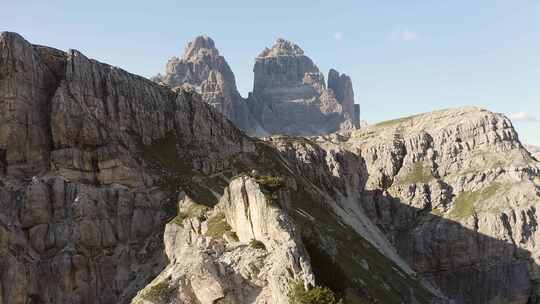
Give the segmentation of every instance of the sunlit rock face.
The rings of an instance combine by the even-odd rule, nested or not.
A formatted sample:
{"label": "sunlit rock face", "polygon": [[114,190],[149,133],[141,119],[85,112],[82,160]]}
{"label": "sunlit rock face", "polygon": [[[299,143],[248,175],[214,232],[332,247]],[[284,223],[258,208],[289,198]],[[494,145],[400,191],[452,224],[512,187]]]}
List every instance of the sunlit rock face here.
{"label": "sunlit rock face", "polygon": [[[471,107],[432,112],[371,125],[346,135],[331,135],[312,138],[313,143],[308,146],[297,140],[276,140],[276,146],[289,156],[302,162],[305,176],[319,180],[323,166],[313,167],[309,164],[326,162],[332,173],[342,184],[335,180],[330,184],[352,189],[361,189],[358,200],[343,208],[353,215],[356,204],[362,205],[362,211],[387,237],[399,254],[416,271],[426,277],[457,303],[535,303],[538,295],[539,253],[538,242],[540,238],[537,227],[540,203],[540,164],[521,144],[510,120],[502,115]],[[359,182],[355,183],[355,172],[359,173]]]}
{"label": "sunlit rock face", "polygon": [[163,83],[173,88],[178,87],[189,87],[201,95],[202,100],[211,105],[228,118],[234,122],[236,126],[242,129],[251,135],[258,136],[266,135],[250,112],[245,101],[238,92],[236,85],[235,77],[224,57],[219,54],[214,42],[210,37],[204,36],[198,36],[193,41],[189,42],[183,54],[182,58],[174,57],[169,60],[164,74],[155,76],[153,80],[157,82]]}
{"label": "sunlit rock face", "polygon": [[325,82],[324,76],[310,58],[306,56],[301,48],[292,42],[279,38],[272,48],[267,48],[256,57],[254,68],[254,88],[247,99],[243,99],[237,91],[234,76],[223,56],[220,56],[212,38],[201,36],[188,44],[182,58],[172,57],[167,64],[165,74],[154,77],[154,81],[164,83],[171,87],[190,86],[201,95],[203,100],[212,105],[250,135],[261,136],[272,134],[311,135],[325,134],[337,131],[359,128],[359,107],[354,104],[354,95],[350,78],[332,69],[329,73],[328,86]]}
{"label": "sunlit rock face", "polygon": [[330,133],[341,130],[355,129],[354,110],[354,96],[350,79],[345,75],[340,75],[336,70],[331,70],[329,74],[329,82],[327,87],[324,76],[313,62],[298,45],[283,39],[278,39],[273,46],[262,51],[255,60],[254,73],[254,86],[250,101],[256,117],[260,120],[265,130],[272,134],[313,135]]}

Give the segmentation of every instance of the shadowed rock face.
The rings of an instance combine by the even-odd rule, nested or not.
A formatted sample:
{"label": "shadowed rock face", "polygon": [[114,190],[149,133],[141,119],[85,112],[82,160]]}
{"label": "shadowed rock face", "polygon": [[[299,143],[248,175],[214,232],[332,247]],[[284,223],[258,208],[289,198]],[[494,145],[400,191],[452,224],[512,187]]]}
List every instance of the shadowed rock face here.
{"label": "shadowed rock face", "polygon": [[[250,138],[191,90],[172,89],[91,59],[74,50],[64,52],[31,44],[15,33],[0,33],[0,115],[2,171],[0,177],[0,303],[156,303],[286,303],[286,288],[295,280],[327,286],[348,303],[451,303],[534,303],[538,303],[538,210],[540,186],[540,164],[523,148],[508,118],[475,107],[447,110],[386,122],[351,132],[310,138],[276,136],[261,140]],[[309,74],[300,85],[331,92],[315,74]],[[189,57],[198,56],[194,49],[212,49],[212,42],[202,39],[188,48]],[[284,42],[283,52],[303,56],[298,48]]]}
{"label": "shadowed rock face", "polygon": [[280,38],[272,48],[267,48],[255,59],[254,74],[254,89],[247,100],[242,99],[237,91],[234,76],[224,59],[217,50],[212,39],[202,36],[189,43],[181,59],[174,57],[168,62],[165,74],[156,76],[154,80],[175,87],[187,85],[194,87],[206,102],[212,105],[229,118],[239,127],[251,135],[261,136],[271,134],[314,135],[359,128],[359,109],[354,109],[354,95],[350,78],[334,70],[330,70],[328,89],[323,75],[318,68],[298,45]]}

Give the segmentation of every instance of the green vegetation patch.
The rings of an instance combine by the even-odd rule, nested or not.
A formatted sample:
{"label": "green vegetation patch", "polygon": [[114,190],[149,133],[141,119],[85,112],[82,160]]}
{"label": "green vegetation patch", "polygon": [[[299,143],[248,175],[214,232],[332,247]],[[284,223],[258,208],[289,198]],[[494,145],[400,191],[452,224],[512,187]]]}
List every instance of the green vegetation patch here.
{"label": "green vegetation patch", "polygon": [[271,176],[268,175],[264,176],[260,176],[256,177],[256,181],[261,185],[263,189],[269,192],[273,192],[277,191],[285,186],[285,182],[283,177],[277,176]]}
{"label": "green vegetation patch", "polygon": [[311,288],[307,290],[305,289],[303,283],[299,281],[291,283],[290,290],[288,295],[290,304],[334,304],[343,303],[342,301],[337,299],[337,298],[333,291],[328,288],[319,286]]}
{"label": "green vegetation patch", "polygon": [[[342,223],[339,217],[324,202],[325,198],[318,194],[316,189],[299,181],[297,191],[291,192],[291,207],[304,212],[290,212],[302,234],[302,239],[310,258],[313,271],[319,285],[326,287],[333,291],[336,296],[343,299],[344,303],[355,303],[363,304],[374,303],[397,304],[413,302],[413,297],[417,303],[431,303],[434,295],[417,280],[403,272],[393,261],[386,257],[377,249],[356,232],[352,227]],[[306,212],[311,216],[304,216]],[[366,262],[370,268],[365,267]]]}
{"label": "green vegetation patch", "polygon": [[0,256],[2,256],[6,254],[8,250],[8,232],[2,227],[0,227]]}
{"label": "green vegetation patch", "polygon": [[277,204],[278,200],[278,191],[285,187],[285,179],[280,176],[265,175],[263,176],[259,176],[255,177],[256,182],[261,186],[261,189],[267,199],[271,203]]}
{"label": "green vegetation patch", "polygon": [[192,218],[203,219],[205,215],[209,208],[206,206],[198,204],[191,204],[189,207],[181,211],[179,211],[177,215],[170,222],[180,226],[183,226],[182,222],[183,224],[184,219],[188,218]]}
{"label": "green vegetation patch", "polygon": [[239,240],[238,236],[237,235],[234,231],[225,231],[223,235],[225,235],[230,239],[236,242],[240,241]]}
{"label": "green vegetation patch", "polygon": [[164,303],[169,301],[174,294],[176,290],[175,288],[170,286],[167,282],[160,282],[146,290],[142,296],[146,300],[156,303]]}
{"label": "green vegetation patch", "polygon": [[262,242],[258,240],[252,239],[249,243],[249,244],[252,248],[266,250],[266,247],[263,242]]}
{"label": "green vegetation patch", "polygon": [[235,300],[234,297],[228,294],[225,297],[218,299],[213,302],[216,304],[236,304],[239,302]]}
{"label": "green vegetation patch", "polygon": [[222,237],[225,233],[232,232],[232,228],[231,227],[227,222],[224,214],[220,212],[212,217],[208,220],[208,231],[207,229],[206,235],[214,238],[218,238]]}
{"label": "green vegetation patch", "polygon": [[414,163],[412,168],[408,174],[402,178],[399,178],[398,182],[404,184],[408,184],[427,183],[434,179],[432,174],[430,168],[426,167],[422,161]]}
{"label": "green vegetation patch", "polygon": [[491,185],[479,191],[466,191],[459,194],[455,200],[454,205],[449,215],[454,218],[465,218],[473,214],[474,212],[475,205],[492,197],[502,188],[502,185],[498,183],[492,183]]}
{"label": "green vegetation patch", "polygon": [[376,127],[388,127],[397,125],[403,123],[412,119],[418,115],[414,115],[412,116],[411,116],[395,119],[381,122],[374,125]]}

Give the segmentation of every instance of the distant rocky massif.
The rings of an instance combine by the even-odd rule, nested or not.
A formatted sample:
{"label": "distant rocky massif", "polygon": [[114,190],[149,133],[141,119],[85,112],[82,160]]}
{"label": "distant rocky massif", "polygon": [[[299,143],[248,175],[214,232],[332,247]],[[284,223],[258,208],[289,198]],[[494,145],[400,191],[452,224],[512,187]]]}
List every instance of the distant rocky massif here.
{"label": "distant rocky massif", "polygon": [[164,75],[158,74],[153,80],[171,87],[189,87],[201,95],[202,99],[213,106],[249,135],[262,136],[272,134],[303,135],[318,135],[359,128],[360,124],[360,105],[355,104],[352,83],[349,77],[334,70],[330,70],[327,83],[318,68],[298,45],[279,38],[271,49],[266,48],[256,57],[254,69],[254,87],[247,99],[242,98],[237,90],[234,75],[224,58],[220,56],[213,40],[205,36],[200,36],[189,43],[182,58],[174,57],[168,61]]}
{"label": "distant rocky massif", "polygon": [[[183,59],[172,59],[168,69],[182,72],[161,76],[163,85],[88,58],[76,50],[62,51],[30,43],[16,33],[0,33],[0,304],[96,304],[137,303],[235,304],[337,303],[338,297],[343,303],[540,304],[540,233],[537,226],[540,207],[540,164],[521,144],[511,122],[502,115],[472,107],[444,110],[380,123],[356,129],[350,111],[355,112],[349,78],[332,71],[326,85],[314,64],[295,45],[282,40],[257,58],[255,89],[247,101],[240,97],[234,85],[234,77],[207,37],[194,40]],[[233,124],[243,110],[243,121],[254,133],[292,133],[297,125],[299,134],[341,130],[335,133],[308,137],[277,135],[263,138],[249,137]],[[291,118],[303,111],[317,114],[322,121],[318,126],[313,115],[302,122]],[[278,125],[273,114],[287,115]],[[297,74],[290,74],[290,65],[296,65]]]}

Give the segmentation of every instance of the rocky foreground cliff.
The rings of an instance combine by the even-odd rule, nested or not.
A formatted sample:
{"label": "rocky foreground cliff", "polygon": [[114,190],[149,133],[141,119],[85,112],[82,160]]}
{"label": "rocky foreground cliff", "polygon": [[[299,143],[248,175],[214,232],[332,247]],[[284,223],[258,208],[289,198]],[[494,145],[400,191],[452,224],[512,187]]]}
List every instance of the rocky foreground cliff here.
{"label": "rocky foreground cliff", "polygon": [[537,207],[540,202],[540,164],[523,148],[509,119],[476,107],[448,110],[377,124],[363,129],[311,138],[275,136],[263,140],[247,137],[192,88],[175,90],[88,58],[74,49],[66,52],[31,44],[15,33],[0,33],[0,192],[0,303],[295,303],[296,296],[313,296],[310,291],[347,303],[538,303]]}

